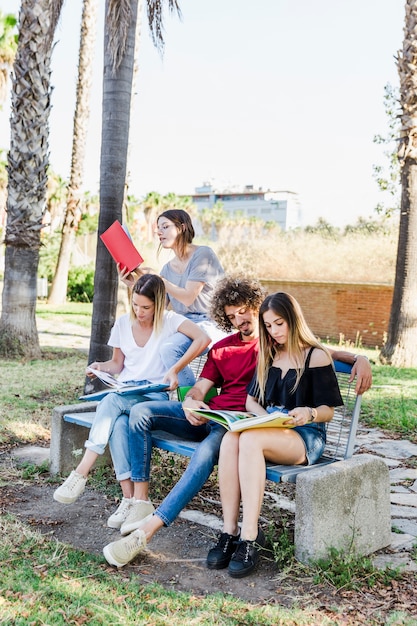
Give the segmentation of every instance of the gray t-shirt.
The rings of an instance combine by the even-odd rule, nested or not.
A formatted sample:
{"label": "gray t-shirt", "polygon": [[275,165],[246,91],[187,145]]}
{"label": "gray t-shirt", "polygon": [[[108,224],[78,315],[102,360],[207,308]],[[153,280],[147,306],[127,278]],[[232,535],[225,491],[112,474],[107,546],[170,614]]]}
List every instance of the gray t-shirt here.
{"label": "gray t-shirt", "polygon": [[204,282],[204,287],[193,303],[189,306],[184,305],[176,299],[168,295],[168,298],[174,311],[184,315],[188,313],[200,313],[208,315],[208,311],[213,290],[218,279],[224,275],[224,271],[217,257],[211,248],[207,246],[198,246],[189,261],[183,273],[178,273],[172,270],[170,263],[165,264],[161,270],[160,275],[172,283],[184,289],[187,281]]}

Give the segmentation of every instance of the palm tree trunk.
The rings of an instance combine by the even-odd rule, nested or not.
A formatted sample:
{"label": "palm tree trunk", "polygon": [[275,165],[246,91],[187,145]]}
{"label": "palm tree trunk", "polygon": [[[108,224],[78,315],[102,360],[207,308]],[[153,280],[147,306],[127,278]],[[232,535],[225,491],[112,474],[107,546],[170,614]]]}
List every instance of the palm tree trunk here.
{"label": "palm tree trunk", "polygon": [[405,22],[403,48],[398,57],[398,68],[400,80],[401,130],[398,153],[401,170],[402,189],[400,223],[394,289],[387,340],[380,353],[381,360],[398,367],[417,367],[417,361],[417,121],[417,101],[415,96],[417,77],[417,0],[406,0]]}
{"label": "palm tree trunk", "polygon": [[401,171],[402,191],[400,225],[397,252],[396,271],[387,340],[381,351],[381,360],[397,367],[417,367],[417,361],[417,160],[413,158],[407,158]]}
{"label": "palm tree trunk", "polygon": [[[129,10],[123,15],[125,23],[121,23],[122,17],[118,10],[120,3],[113,0],[106,0],[106,15],[104,45],[104,64],[102,116],[102,128],[100,174],[100,208],[98,230],[100,236],[116,219],[122,221],[122,210],[125,190],[130,119],[132,85],[134,64],[135,38],[137,22],[138,0],[131,0],[123,5]],[[89,362],[108,360],[111,350],[106,343],[115,320],[117,301],[118,276],[116,266],[104,245],[98,237],[95,270],[93,307]],[[121,33],[125,27],[126,34],[124,54],[119,56],[119,65],[115,67],[111,46],[118,28]],[[119,37],[118,44],[122,45]]]}
{"label": "palm tree trunk", "polygon": [[[98,231],[99,235],[111,225],[115,219],[121,220],[127,165],[132,85],[134,68],[135,36],[139,7],[139,0],[106,0],[106,11],[104,52],[103,104],[100,176],[100,207]],[[118,282],[116,266],[98,237],[95,270],[93,308],[89,362],[107,360],[112,352],[106,343],[115,320]],[[148,22],[153,40],[157,48],[163,49],[163,32],[162,21],[164,4],[172,12],[176,11],[180,16],[180,11],[177,0],[147,0]],[[92,391],[87,380],[85,392]]]}
{"label": "palm tree trunk", "polygon": [[84,0],[82,15],[77,88],[76,105],[74,119],[73,139],[70,180],[68,189],[67,204],[57,265],[48,300],[52,304],[63,304],[66,300],[68,278],[71,256],[75,242],[76,229],[80,218],[80,204],[84,170],[85,150],[90,112],[90,99],[92,80],[94,51],[96,31],[98,0]]}
{"label": "palm tree trunk", "polygon": [[36,325],[36,285],[43,212],[46,204],[47,170],[49,164],[48,145],[50,102],[50,63],[52,40],[51,32],[54,10],[60,11],[62,3],[52,0],[22,0],[19,18],[19,38],[12,85],[11,141],[8,157],[8,185],[5,267],[0,326],[0,355],[8,357],[37,358],[41,355]]}

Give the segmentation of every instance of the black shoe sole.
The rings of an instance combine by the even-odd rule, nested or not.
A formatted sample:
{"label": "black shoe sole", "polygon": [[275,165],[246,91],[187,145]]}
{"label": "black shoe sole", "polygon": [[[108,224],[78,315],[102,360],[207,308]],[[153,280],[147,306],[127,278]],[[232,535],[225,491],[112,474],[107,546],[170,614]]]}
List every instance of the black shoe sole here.
{"label": "black shoe sole", "polygon": [[227,568],[230,562],[230,558],[227,562],[221,563],[212,563],[206,562],[207,568],[213,570],[218,570]]}
{"label": "black shoe sole", "polygon": [[250,567],[243,570],[234,571],[229,569],[228,572],[229,575],[234,578],[242,578],[247,576],[253,572],[254,572],[257,567],[258,563],[259,562],[257,562]]}

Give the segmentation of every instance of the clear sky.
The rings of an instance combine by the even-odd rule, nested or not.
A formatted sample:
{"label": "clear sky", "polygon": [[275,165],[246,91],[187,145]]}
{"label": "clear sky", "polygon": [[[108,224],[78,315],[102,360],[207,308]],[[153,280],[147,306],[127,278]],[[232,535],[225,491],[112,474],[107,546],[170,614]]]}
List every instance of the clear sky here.
{"label": "clear sky", "polygon": [[[139,197],[151,191],[189,194],[204,181],[212,179],[218,184],[262,186],[274,190],[291,190],[300,194],[304,224],[314,223],[320,216],[337,225],[355,222],[358,216],[372,216],[376,204],[383,199],[372,176],[372,164],[384,164],[382,148],[373,143],[373,135],[386,133],[388,125],[383,106],[384,84],[398,85],[395,55],[402,45],[405,2],[401,0],[261,0],[253,2],[238,0],[179,0],[184,18],[167,15],[165,22],[166,49],[162,60],[153,46],[144,19],[139,54],[139,71],[131,130],[131,192]],[[69,174],[82,0],[66,0],[53,54],[51,132],[50,143],[52,168],[67,179]],[[103,13],[104,0],[100,0],[101,6],[86,165],[85,189],[98,191],[100,153]],[[0,115],[0,147],[7,148],[9,109],[7,104]],[[19,0],[0,0],[0,11],[18,13]]]}

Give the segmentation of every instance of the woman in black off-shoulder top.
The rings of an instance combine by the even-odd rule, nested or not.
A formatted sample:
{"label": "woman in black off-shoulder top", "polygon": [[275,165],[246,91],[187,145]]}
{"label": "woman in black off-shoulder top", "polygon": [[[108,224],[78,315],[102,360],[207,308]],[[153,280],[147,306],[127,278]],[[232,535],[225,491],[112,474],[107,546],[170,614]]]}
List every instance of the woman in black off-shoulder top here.
{"label": "woman in black off-shoulder top", "polygon": [[[289,294],[278,292],[267,297],[262,304],[259,313],[260,336],[258,363],[254,378],[249,386],[246,409],[256,414],[266,413],[278,408],[288,413],[288,427],[251,429],[238,433],[228,432],[223,438],[219,460],[219,479],[224,521],[224,530],[217,546],[210,551],[207,561],[210,568],[228,567],[229,574],[234,577],[244,577],[254,570],[259,560],[259,549],[264,545],[265,539],[258,522],[264,492],[266,475],[265,466],[266,460],[276,464],[309,465],[317,462],[324,450],[326,434],[324,424],[332,419],[335,407],[343,404],[330,354],[317,340],[307,325],[298,302]],[[243,515],[240,533],[238,523],[241,500],[243,509]]]}

